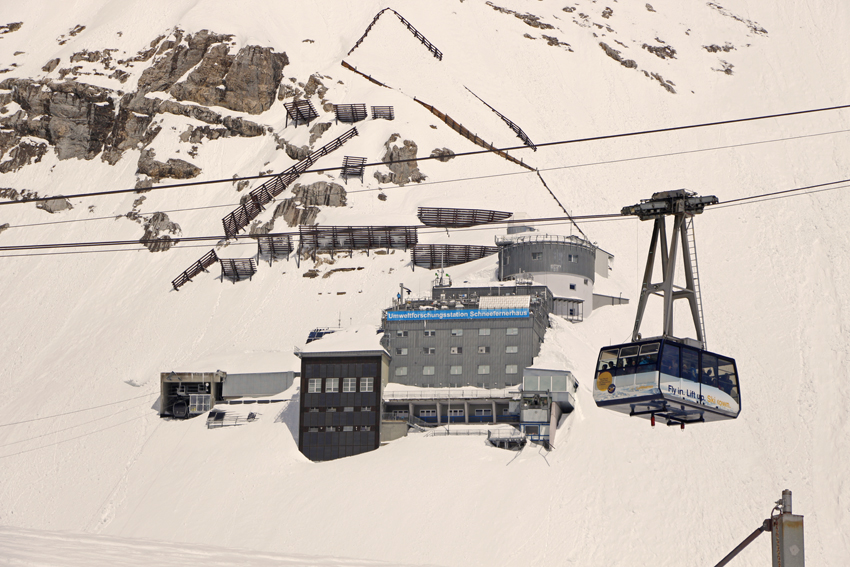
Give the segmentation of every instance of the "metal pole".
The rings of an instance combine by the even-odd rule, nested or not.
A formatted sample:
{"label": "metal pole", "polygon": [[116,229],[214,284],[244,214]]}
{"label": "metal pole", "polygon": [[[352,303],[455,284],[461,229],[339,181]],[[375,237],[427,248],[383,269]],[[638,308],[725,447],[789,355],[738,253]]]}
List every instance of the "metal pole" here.
{"label": "metal pole", "polygon": [[715,567],[722,567],[726,565],[745,548],[757,538],[762,532],[771,530],[770,524],[771,520],[768,519],[764,521],[763,525],[758,528],[718,563]]}

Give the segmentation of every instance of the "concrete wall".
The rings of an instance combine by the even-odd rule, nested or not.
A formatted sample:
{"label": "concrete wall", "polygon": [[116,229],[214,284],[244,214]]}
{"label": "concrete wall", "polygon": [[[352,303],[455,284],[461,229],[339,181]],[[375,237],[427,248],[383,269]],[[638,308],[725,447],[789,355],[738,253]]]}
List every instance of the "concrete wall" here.
{"label": "concrete wall", "polygon": [[380,443],[384,443],[398,439],[407,436],[408,430],[408,426],[406,422],[385,421],[381,423],[380,434]]}
{"label": "concrete wall", "polygon": [[[548,273],[571,274],[594,281],[596,262],[596,249],[590,244],[585,245],[577,242],[561,242],[541,240],[533,240],[525,242],[520,241],[510,245],[500,247],[499,256],[499,279],[503,280],[524,273]],[[576,261],[570,260],[571,254]],[[557,296],[560,294],[552,292]]]}
{"label": "concrete wall", "polygon": [[292,385],[296,372],[290,371],[286,372],[262,373],[227,374],[222,387],[222,394],[224,398],[239,397],[268,396],[277,394],[287,389]]}

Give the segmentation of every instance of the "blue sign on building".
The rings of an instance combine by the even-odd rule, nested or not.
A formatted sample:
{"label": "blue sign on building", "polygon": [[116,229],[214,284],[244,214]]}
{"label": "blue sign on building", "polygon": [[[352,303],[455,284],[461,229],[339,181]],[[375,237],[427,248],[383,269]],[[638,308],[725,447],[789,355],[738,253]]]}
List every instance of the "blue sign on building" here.
{"label": "blue sign on building", "polygon": [[387,321],[414,321],[431,320],[464,319],[468,320],[509,318],[528,317],[530,314],[530,308],[502,308],[504,309],[464,310],[429,310],[407,311],[386,311]]}

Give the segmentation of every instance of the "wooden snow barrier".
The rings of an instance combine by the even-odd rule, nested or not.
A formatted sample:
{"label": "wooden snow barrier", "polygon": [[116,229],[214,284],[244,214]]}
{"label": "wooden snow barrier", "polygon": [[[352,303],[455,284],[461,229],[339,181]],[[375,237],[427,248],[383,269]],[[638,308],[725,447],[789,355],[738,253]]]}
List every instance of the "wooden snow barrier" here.
{"label": "wooden snow barrier", "polygon": [[233,238],[264,210],[264,206],[270,202],[310,167],[320,158],[333,152],[353,137],[358,135],[357,129],[353,128],[314,152],[304,159],[250,192],[239,207],[224,217],[222,221],[226,237]]}
{"label": "wooden snow barrier", "polygon": [[222,281],[226,278],[231,279],[234,284],[238,281],[245,279],[250,279],[257,272],[257,264],[255,258],[241,258],[219,259],[222,271],[221,275]]}
{"label": "wooden snow barrier", "polygon": [[354,250],[386,249],[399,249],[406,250],[415,246],[418,242],[417,226],[349,226],[345,227],[337,226],[310,226],[300,225],[299,230],[299,256],[310,253],[315,261],[317,251],[329,251],[333,255],[336,251],[347,252],[352,256]]}
{"label": "wooden snow barrier", "polygon": [[360,157],[345,156],[343,162],[341,173],[341,177],[345,180],[347,185],[347,178],[352,177],[359,178],[363,182],[366,158]]}
{"label": "wooden snow barrier", "polygon": [[513,213],[502,211],[475,209],[443,208],[429,207],[419,207],[417,216],[426,226],[437,227],[449,227],[453,228],[468,227],[501,221],[511,217]]}
{"label": "wooden snow barrier", "polygon": [[291,235],[257,235],[258,249],[258,258],[267,257],[270,265],[275,261],[282,258],[288,259],[294,248]]}
{"label": "wooden snow barrier", "polygon": [[483,258],[498,253],[498,246],[457,245],[431,244],[423,245],[414,246],[411,253],[413,265],[430,269],[446,267],[458,265]]}
{"label": "wooden snow barrier", "polygon": [[371,112],[373,120],[377,119],[394,120],[394,110],[393,106],[371,106]]}
{"label": "wooden snow barrier", "polygon": [[520,127],[503,115],[467,87],[465,87],[468,91],[486,106],[492,110],[495,114],[501,118],[525,145],[531,148],[535,151],[538,150],[536,146]]}
{"label": "wooden snow barrier", "polygon": [[389,11],[395,14],[398,18],[407,28],[432,54],[437,60],[442,60],[443,55],[442,52],[422,35],[415,27],[396,11],[390,8],[385,8],[377,13],[362,35],[348,53],[349,56],[362,42],[383,13]]}
{"label": "wooden snow barrier", "polygon": [[296,128],[299,122],[306,124],[318,117],[318,114],[310,101],[305,99],[289,102],[285,102],[284,105],[287,112],[287,119],[286,123],[287,127],[290,119],[294,121]]}
{"label": "wooden snow barrier", "polygon": [[534,168],[511,156],[504,151],[496,148],[491,144],[486,142],[478,136],[474,134],[465,127],[441,111],[419,99],[415,98],[413,99],[426,108],[451,128],[469,140],[483,148],[487,149],[498,155],[531,171],[536,171]]}
{"label": "wooden snow barrier", "polygon": [[171,282],[176,292],[179,288],[194,277],[202,272],[208,272],[207,268],[219,260],[214,249],[212,249]]}
{"label": "wooden snow barrier", "polygon": [[343,60],[341,64],[344,68],[348,69],[365,78],[371,82],[379,86],[386,88],[390,88],[389,86],[358,70],[354,67]]}
{"label": "wooden snow barrier", "polygon": [[368,115],[367,113],[365,104],[342,104],[340,105],[334,105],[334,109],[336,122],[353,123],[366,119]]}

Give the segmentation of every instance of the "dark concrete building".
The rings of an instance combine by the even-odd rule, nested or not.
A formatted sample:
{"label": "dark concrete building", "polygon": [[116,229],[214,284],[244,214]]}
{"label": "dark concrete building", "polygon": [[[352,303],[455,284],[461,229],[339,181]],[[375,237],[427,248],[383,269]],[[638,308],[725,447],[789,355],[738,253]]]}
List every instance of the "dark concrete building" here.
{"label": "dark concrete building", "polygon": [[552,293],[544,286],[515,283],[494,283],[487,286],[472,287],[434,286],[430,300],[396,301],[394,307],[383,312],[382,323],[385,331],[382,343],[392,356],[389,369],[391,382],[422,387],[461,387],[502,388],[520,384],[524,368],[531,365],[543,341],[553,303]]}
{"label": "dark concrete building", "polygon": [[300,451],[312,461],[322,461],[355,455],[376,449],[380,445],[381,397],[389,372],[390,357],[381,346],[375,329],[366,327],[334,333],[312,342],[303,350],[295,352],[301,359],[300,417],[298,442]]}

